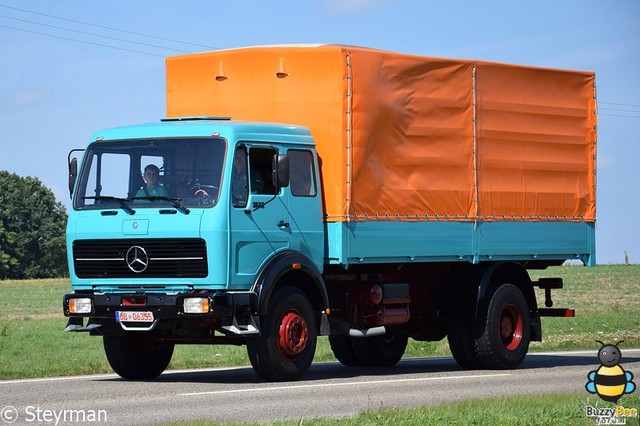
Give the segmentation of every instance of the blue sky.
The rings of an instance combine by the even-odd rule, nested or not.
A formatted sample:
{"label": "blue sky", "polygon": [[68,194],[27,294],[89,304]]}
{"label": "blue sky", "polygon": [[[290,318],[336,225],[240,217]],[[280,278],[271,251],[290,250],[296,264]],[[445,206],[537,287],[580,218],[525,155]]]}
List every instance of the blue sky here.
{"label": "blue sky", "polygon": [[636,0],[541,0],[533,2],[518,1],[340,0],[296,1],[114,0],[107,1],[67,0],[0,0],[0,168],[24,176],[37,176],[68,207],[66,158],[69,149],[83,147],[95,129],[156,120],[165,116],[164,56],[223,48],[282,43],[331,43],[356,45],[420,55],[487,60],[549,67],[596,71],[599,103],[597,263],[624,263],[626,252],[631,262],[640,263],[640,3]]}

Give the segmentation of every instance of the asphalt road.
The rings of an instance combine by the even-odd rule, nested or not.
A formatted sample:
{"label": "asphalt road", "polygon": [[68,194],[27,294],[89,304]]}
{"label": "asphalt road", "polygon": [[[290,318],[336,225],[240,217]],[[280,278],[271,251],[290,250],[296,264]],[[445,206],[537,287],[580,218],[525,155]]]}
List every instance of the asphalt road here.
{"label": "asphalt road", "polygon": [[[462,371],[451,357],[426,358],[402,360],[396,367],[386,369],[348,368],[336,363],[314,363],[303,381],[282,383],[264,383],[247,367],[223,369],[168,371],[153,382],[127,382],[114,375],[103,375],[42,379],[0,381],[0,426],[11,421],[15,424],[78,424],[84,417],[84,423],[103,424],[143,424],[184,420],[203,420],[265,421],[323,416],[345,416],[354,415],[364,410],[382,407],[410,407],[505,395],[528,395],[558,393],[585,393],[588,372],[598,368],[597,349],[592,351],[534,354],[529,354],[520,369],[504,371]],[[621,367],[635,374],[634,382],[640,386],[640,349],[622,349]]]}

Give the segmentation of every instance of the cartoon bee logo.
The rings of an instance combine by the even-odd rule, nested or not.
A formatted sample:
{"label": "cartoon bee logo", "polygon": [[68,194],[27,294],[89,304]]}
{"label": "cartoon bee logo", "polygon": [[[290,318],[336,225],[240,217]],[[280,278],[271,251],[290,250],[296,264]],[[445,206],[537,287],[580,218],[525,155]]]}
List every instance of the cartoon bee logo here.
{"label": "cartoon bee logo", "polygon": [[598,358],[601,364],[599,368],[588,373],[588,381],[585,387],[589,393],[597,394],[603,400],[617,404],[617,402],[623,394],[630,394],[635,390],[636,386],[633,382],[633,374],[624,370],[619,364],[621,357],[621,352],[618,345],[624,341],[620,341],[614,345],[606,345],[600,341],[595,341],[602,345],[598,353]]}

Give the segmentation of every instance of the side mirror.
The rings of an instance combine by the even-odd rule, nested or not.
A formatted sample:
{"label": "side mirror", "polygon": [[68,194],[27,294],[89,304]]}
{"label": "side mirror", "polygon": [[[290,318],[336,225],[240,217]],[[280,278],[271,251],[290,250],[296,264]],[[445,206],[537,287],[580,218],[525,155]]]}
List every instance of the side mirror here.
{"label": "side mirror", "polygon": [[68,155],[68,167],[69,171],[68,182],[69,187],[70,197],[72,196],[76,181],[78,173],[78,161],[77,157],[73,156],[74,153],[83,152],[85,149],[72,149]]}
{"label": "side mirror", "polygon": [[278,154],[273,156],[272,173],[273,184],[278,190],[281,188],[289,186],[289,158],[287,154]]}
{"label": "side mirror", "polygon": [[75,157],[69,160],[69,170],[68,183],[69,187],[70,197],[72,196],[76,181],[78,169],[78,161]]}

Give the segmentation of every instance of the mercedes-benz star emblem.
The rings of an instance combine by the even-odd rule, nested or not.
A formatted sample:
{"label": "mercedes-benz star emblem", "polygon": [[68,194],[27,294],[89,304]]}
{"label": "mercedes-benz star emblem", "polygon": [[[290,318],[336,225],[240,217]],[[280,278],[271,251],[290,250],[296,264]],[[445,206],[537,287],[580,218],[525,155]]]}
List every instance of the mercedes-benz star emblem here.
{"label": "mercedes-benz star emblem", "polygon": [[149,260],[148,256],[144,248],[137,246],[133,246],[128,249],[126,256],[126,262],[129,269],[136,273],[141,273],[147,269]]}

